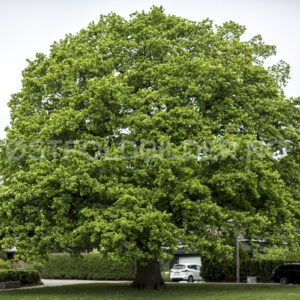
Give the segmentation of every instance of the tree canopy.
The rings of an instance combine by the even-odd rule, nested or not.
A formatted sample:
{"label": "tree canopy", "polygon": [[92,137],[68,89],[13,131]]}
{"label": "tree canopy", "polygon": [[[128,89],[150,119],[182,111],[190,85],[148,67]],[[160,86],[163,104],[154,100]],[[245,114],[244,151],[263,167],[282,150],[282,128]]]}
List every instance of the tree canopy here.
{"label": "tree canopy", "polygon": [[127,20],[113,13],[100,17],[99,23],[91,23],[88,27],[53,44],[49,55],[38,53],[23,72],[22,90],[12,96],[9,104],[11,111],[11,123],[7,131],[7,137],[1,146],[0,233],[2,247],[17,246],[19,255],[27,259],[46,255],[50,250],[69,248],[75,250],[98,248],[122,258],[132,257],[141,263],[164,260],[172,254],[179,244],[217,255],[225,255],[231,252],[232,234],[239,233],[250,239],[264,239],[272,244],[284,241],[299,244],[299,98],[286,99],[283,88],[289,77],[289,67],[283,60],[269,69],[264,66],[265,59],[276,53],[274,46],[266,45],[259,35],[245,42],[241,37],[247,28],[231,21],[216,27],[211,20],[195,22],[164,13],[162,8],[154,7],[148,12],[135,13]]}

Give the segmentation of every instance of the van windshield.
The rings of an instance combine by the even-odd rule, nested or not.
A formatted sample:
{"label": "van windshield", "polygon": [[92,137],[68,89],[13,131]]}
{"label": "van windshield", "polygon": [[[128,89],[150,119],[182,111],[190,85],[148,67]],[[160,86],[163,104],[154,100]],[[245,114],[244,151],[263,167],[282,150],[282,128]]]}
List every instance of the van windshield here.
{"label": "van windshield", "polygon": [[173,268],[174,269],[184,269],[185,267],[185,265],[177,264],[178,265],[174,265]]}

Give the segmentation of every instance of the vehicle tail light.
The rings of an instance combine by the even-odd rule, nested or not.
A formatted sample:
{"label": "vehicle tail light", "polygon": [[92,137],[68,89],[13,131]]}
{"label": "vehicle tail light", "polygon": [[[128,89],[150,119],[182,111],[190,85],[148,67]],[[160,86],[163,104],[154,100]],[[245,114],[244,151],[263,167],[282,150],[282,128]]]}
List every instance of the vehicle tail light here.
{"label": "vehicle tail light", "polygon": [[185,269],[180,272],[187,272],[189,270]]}

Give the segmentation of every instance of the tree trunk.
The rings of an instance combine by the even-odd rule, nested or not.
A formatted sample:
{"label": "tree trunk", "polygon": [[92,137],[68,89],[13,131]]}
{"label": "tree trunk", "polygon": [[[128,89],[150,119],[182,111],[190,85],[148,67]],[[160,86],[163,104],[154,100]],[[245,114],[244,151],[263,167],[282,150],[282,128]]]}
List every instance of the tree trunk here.
{"label": "tree trunk", "polygon": [[158,261],[154,260],[150,260],[145,262],[139,261],[137,263],[136,275],[134,280],[131,286],[135,288],[142,289],[152,289],[156,290],[161,289],[163,288],[165,284],[162,278],[160,269],[160,265]]}

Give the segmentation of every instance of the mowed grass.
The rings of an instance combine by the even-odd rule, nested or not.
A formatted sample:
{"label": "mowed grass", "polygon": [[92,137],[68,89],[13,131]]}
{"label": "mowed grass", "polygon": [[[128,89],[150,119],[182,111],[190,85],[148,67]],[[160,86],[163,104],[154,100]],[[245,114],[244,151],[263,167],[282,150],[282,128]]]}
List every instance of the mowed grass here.
{"label": "mowed grass", "polygon": [[166,289],[158,291],[140,290],[130,289],[126,284],[83,284],[78,285],[55,287],[49,287],[26,290],[0,291],[0,300],[20,299],[29,300],[43,300],[80,299],[123,300],[131,300],[135,299],[144,300],[152,299],[159,300],[195,300],[199,299],[211,300],[215,299],[230,300],[234,300],[238,299],[245,300],[279,300],[300,299],[300,286],[284,286],[262,285],[237,285],[189,284],[169,284]]}

